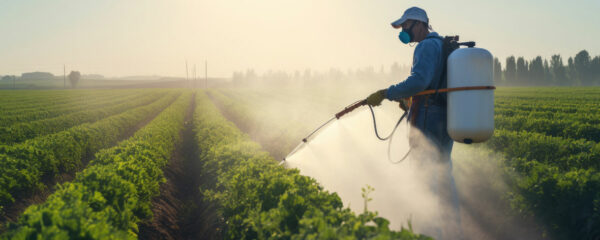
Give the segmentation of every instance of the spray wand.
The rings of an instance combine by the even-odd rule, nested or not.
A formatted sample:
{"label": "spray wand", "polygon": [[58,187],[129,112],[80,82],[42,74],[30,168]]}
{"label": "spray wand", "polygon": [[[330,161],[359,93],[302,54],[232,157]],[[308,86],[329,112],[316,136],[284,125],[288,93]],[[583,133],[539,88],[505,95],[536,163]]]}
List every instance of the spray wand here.
{"label": "spray wand", "polygon": [[[311,137],[318,132],[323,128],[335,120],[337,120],[349,113],[362,106],[368,105],[371,112],[373,120],[375,134],[379,139],[383,141],[390,140],[389,144],[391,147],[391,138],[400,124],[402,120],[406,117],[408,111],[405,111],[404,113],[398,121],[395,126],[391,133],[386,137],[381,137],[378,132],[377,127],[375,116],[372,106],[367,104],[367,100],[365,99],[356,102],[346,107],[341,111],[337,113],[333,117],[317,128],[306,137],[302,139],[302,142],[292,151],[286,156],[280,164],[283,164],[287,158],[297,152],[303,146],[308,143]],[[399,101],[401,109],[408,109],[408,107],[404,101]],[[390,160],[390,147],[388,147],[388,157]],[[408,154],[408,152],[402,159],[401,161],[405,159]]]}

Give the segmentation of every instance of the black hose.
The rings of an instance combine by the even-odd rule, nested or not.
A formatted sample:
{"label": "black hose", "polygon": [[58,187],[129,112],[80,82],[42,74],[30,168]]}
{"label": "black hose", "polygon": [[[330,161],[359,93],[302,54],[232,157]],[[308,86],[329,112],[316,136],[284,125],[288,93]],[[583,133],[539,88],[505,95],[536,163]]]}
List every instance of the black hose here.
{"label": "black hose", "polygon": [[369,109],[370,109],[373,121],[374,131],[377,138],[382,141],[386,141],[389,140],[388,145],[387,156],[388,154],[388,159],[392,164],[396,164],[402,162],[406,159],[409,154],[411,150],[409,147],[409,149],[405,155],[398,161],[392,161],[391,154],[391,145],[393,137],[394,134],[397,129],[402,121],[406,118],[408,111],[405,111],[398,121],[397,122],[392,131],[387,137],[382,137],[379,135],[375,116],[374,111],[371,105],[369,105]]}
{"label": "black hose", "polygon": [[383,138],[379,135],[375,116],[374,111],[371,105],[369,105],[369,109],[370,109],[373,121],[374,129],[375,134],[379,140],[384,141],[385,141],[391,138],[391,137],[397,129],[401,122],[406,116],[407,112],[404,112],[404,113],[398,121],[394,127],[392,131],[387,137],[383,137]]}

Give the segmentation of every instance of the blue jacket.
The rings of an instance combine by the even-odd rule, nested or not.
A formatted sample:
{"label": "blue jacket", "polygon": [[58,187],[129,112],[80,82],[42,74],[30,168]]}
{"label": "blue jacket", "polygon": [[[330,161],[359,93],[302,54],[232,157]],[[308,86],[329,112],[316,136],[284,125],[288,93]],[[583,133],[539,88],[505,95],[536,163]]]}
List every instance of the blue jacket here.
{"label": "blue jacket", "polygon": [[[386,98],[390,100],[398,100],[402,98],[410,97],[421,91],[428,89],[435,89],[442,80],[442,76],[445,62],[442,51],[443,44],[442,40],[436,32],[431,32],[427,37],[417,45],[414,52],[413,63],[410,76],[404,81],[389,87],[386,92]],[[446,113],[447,109],[445,104],[433,104],[433,98],[429,98],[430,104],[427,108],[423,107],[425,101],[420,101],[418,108],[411,108],[408,118],[411,119],[413,114],[417,114],[414,122],[414,126],[422,131],[429,139],[433,141],[444,157],[443,161],[449,161],[453,143],[453,141],[447,133],[447,117]],[[410,138],[411,146],[418,144],[419,140]],[[446,88],[446,84],[442,83],[439,88]],[[445,99],[445,94],[439,96]]]}
{"label": "blue jacket", "polygon": [[[416,46],[413,57],[413,63],[410,76],[404,81],[389,87],[386,92],[386,98],[389,100],[398,100],[412,96],[419,92],[429,88],[434,90],[441,78],[443,68],[444,60],[442,56],[442,40],[439,38],[434,38],[439,36],[436,32],[432,32],[427,35],[427,38],[422,41]],[[447,86],[441,86],[441,88],[445,88]]]}

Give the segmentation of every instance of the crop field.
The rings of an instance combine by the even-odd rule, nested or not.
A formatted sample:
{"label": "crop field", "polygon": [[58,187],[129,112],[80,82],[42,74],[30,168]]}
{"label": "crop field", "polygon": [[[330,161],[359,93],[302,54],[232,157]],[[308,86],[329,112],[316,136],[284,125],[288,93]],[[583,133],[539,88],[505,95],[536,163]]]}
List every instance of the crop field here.
{"label": "crop field", "polygon": [[[208,90],[160,89],[63,90],[2,90],[0,96],[0,239],[333,239],[430,239],[412,228],[410,221],[401,228],[392,228],[389,221],[374,211],[356,212],[344,205],[337,193],[324,189],[317,180],[278,164],[305,136],[335,113],[373,89],[354,90],[331,95],[324,89],[217,88]],[[598,239],[600,235],[600,88],[501,88],[495,91],[495,134],[487,143],[469,145],[455,144],[456,174],[477,167],[493,166],[506,187],[494,192],[483,207],[497,207],[506,213],[500,221],[523,219],[535,222],[535,235],[529,239]],[[502,233],[514,230],[514,225],[495,223],[493,236],[509,236]],[[476,156],[477,160],[461,161],[460,154]],[[476,187],[484,192],[490,189],[483,180]],[[491,177],[491,173],[481,169],[479,175]],[[363,192],[366,203],[370,195],[367,188]]]}
{"label": "crop field", "polygon": [[[492,139],[483,144],[466,145],[456,144],[455,148],[468,150],[468,154],[480,156],[483,163],[487,154],[500,154],[499,167],[509,189],[496,197],[506,200],[511,211],[523,218],[534,218],[541,222],[538,231],[542,238],[552,236],[558,239],[593,239],[600,236],[600,164],[600,88],[499,88],[495,94],[495,120],[496,130]],[[297,145],[301,139],[343,107],[357,99],[338,98],[334,99],[319,94],[315,95],[298,92],[273,93],[274,91],[222,89],[208,92],[225,114],[274,156],[281,159]],[[460,171],[461,165],[478,163],[457,161],[457,167]],[[311,99],[299,105],[291,103],[299,99]],[[503,226],[497,226],[496,232],[504,231]],[[492,198],[493,203],[503,202]],[[292,109],[288,105],[297,106]],[[273,114],[274,108],[278,114]]]}
{"label": "crop field", "polygon": [[[371,212],[356,214],[344,207],[336,194],[324,191],[315,180],[279,166],[272,157],[231,123],[223,117],[204,92],[195,93],[183,90],[83,90],[79,91],[27,91],[9,92],[1,97],[7,104],[2,105],[1,189],[1,200],[3,225],[1,238],[10,239],[90,238],[97,239],[154,239],[198,237],[231,239],[276,237],[281,238],[337,238],[341,236],[379,236],[388,238],[423,239],[427,237],[412,233],[409,229],[389,230],[388,223]],[[190,181],[179,179],[177,175],[196,178]],[[183,216],[192,212],[198,216]],[[195,195],[202,195],[200,201]]]}

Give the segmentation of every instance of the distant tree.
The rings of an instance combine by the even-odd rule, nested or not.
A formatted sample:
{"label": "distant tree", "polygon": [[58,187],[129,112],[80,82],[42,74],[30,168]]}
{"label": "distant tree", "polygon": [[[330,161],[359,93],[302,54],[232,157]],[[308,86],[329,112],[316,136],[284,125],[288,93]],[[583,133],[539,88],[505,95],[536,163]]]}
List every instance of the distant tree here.
{"label": "distant tree", "polygon": [[76,71],[71,71],[69,75],[68,75],[72,88],[76,88],[76,87],[78,84],[81,77],[81,76],[80,72]]}
{"label": "distant tree", "polygon": [[504,78],[505,76],[505,81],[510,84],[516,82],[516,66],[515,57],[513,56],[511,56],[506,59],[505,71]]}
{"label": "distant tree", "polygon": [[402,71],[400,65],[396,62],[395,62],[391,65],[390,70],[390,79],[388,80],[395,81],[399,81],[400,79],[401,74],[402,76]]}
{"label": "distant tree", "polygon": [[579,80],[577,72],[575,66],[574,61],[572,57],[569,57],[568,59],[567,72],[568,77],[570,82],[571,82],[571,85],[581,85],[581,83]]}
{"label": "distant tree", "polygon": [[44,80],[49,80],[54,79],[54,75],[50,73],[46,72],[29,72],[27,73],[22,73],[21,78],[22,79],[27,79]]}
{"label": "distant tree", "polygon": [[566,70],[562,60],[562,57],[559,55],[552,55],[550,62],[550,67],[553,79],[553,83],[554,82],[559,85],[570,85],[569,79],[568,79]]}
{"label": "distant tree", "polygon": [[312,71],[309,69],[305,69],[303,74],[303,78],[304,80],[308,80],[312,79]]}
{"label": "distant tree", "polygon": [[[600,56],[592,57],[586,50],[582,50],[573,57],[569,57],[565,64],[561,55],[556,54],[547,59],[538,56],[528,61],[524,57],[514,56],[507,57],[504,66],[498,58],[493,58],[493,74],[494,80],[498,85],[535,86],[543,85],[550,86],[600,85]],[[307,86],[329,82],[336,82],[343,81],[347,83],[388,79],[394,82],[401,82],[411,71],[411,65],[400,65],[395,61],[387,70],[386,66],[350,68],[344,71],[333,68],[323,71],[316,71],[309,69],[302,71],[287,72],[271,70],[265,73],[257,74],[252,68],[245,71],[233,72],[232,83],[252,84],[256,83],[271,84],[287,84],[295,82]],[[10,78],[0,76],[0,79],[6,80]],[[82,79],[90,75],[83,75]]]}
{"label": "distant tree", "polygon": [[529,83],[533,85],[540,85],[544,84],[544,70],[543,61],[541,57],[542,56],[537,56],[537,57],[530,61],[529,68]]}
{"label": "distant tree", "polygon": [[585,50],[583,50],[576,54],[576,55],[574,59],[574,65],[576,73],[578,79],[582,84],[583,85],[590,85],[592,82],[591,78],[590,69],[591,61],[589,53]]}
{"label": "distant tree", "polygon": [[83,75],[82,74],[81,79],[90,80],[104,79],[104,76],[99,74],[85,74],[87,75]]}
{"label": "distant tree", "polygon": [[553,79],[553,77],[550,70],[549,63],[547,59],[544,59],[544,66],[543,64],[544,72],[543,81],[545,85],[555,85],[555,83]]}
{"label": "distant tree", "polygon": [[295,70],[293,75],[294,81],[298,82],[299,81],[301,80],[301,74],[299,70]]}
{"label": "distant tree", "polygon": [[251,84],[256,84],[257,80],[258,80],[258,76],[254,70],[252,69],[247,69],[244,77],[245,81],[246,81]]}
{"label": "distant tree", "polygon": [[[330,68],[329,70],[327,79],[334,81],[341,81],[344,77],[344,76],[343,72],[338,69],[334,68]],[[382,68],[383,70],[383,67]]]}
{"label": "distant tree", "polygon": [[522,85],[527,85],[528,79],[528,71],[529,71],[527,63],[522,56],[517,58],[516,67],[516,80],[517,84]]}
{"label": "distant tree", "polygon": [[505,82],[502,79],[502,67],[500,61],[495,56],[493,64],[494,80],[494,81],[496,84]]}
{"label": "distant tree", "polygon": [[233,73],[232,80],[234,83],[239,84],[243,83],[243,74],[242,72],[234,71]]}
{"label": "distant tree", "polygon": [[6,75],[2,77],[1,80],[4,81],[12,81],[14,76]]}
{"label": "distant tree", "polygon": [[600,85],[600,56],[597,56],[592,59],[590,67],[591,68],[591,72],[593,83],[593,85]]}

